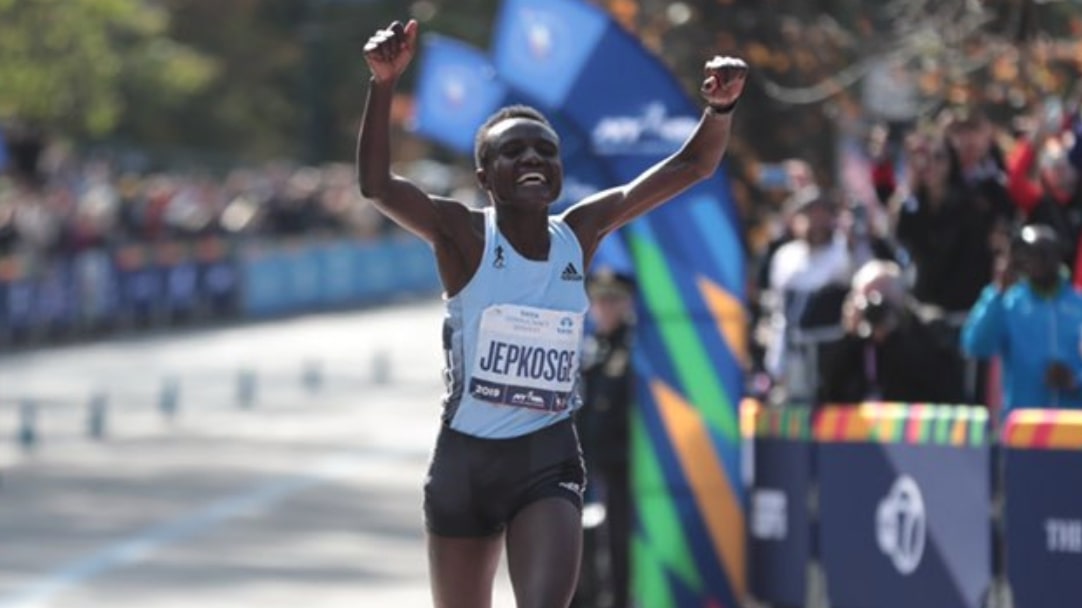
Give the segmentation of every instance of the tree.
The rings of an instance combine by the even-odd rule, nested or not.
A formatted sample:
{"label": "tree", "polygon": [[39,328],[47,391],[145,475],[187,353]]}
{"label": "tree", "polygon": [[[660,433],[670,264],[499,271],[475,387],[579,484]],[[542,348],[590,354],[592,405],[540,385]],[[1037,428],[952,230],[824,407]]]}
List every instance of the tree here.
{"label": "tree", "polygon": [[17,121],[76,136],[94,136],[109,133],[133,106],[146,113],[170,106],[203,87],[215,72],[214,62],[164,35],[168,25],[168,13],[155,5],[139,0],[0,0],[0,99],[0,120]]}

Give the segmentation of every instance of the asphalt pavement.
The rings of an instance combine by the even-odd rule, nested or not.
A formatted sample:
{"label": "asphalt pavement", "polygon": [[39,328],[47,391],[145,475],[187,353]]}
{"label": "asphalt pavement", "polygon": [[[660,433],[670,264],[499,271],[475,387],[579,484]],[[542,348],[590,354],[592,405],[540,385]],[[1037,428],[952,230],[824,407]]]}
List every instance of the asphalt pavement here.
{"label": "asphalt pavement", "polygon": [[[357,312],[329,314],[172,335],[124,339],[0,356],[0,608],[359,607],[431,607],[426,571],[420,489],[439,417],[441,304],[430,300]],[[496,585],[494,606],[514,606],[504,571]]]}

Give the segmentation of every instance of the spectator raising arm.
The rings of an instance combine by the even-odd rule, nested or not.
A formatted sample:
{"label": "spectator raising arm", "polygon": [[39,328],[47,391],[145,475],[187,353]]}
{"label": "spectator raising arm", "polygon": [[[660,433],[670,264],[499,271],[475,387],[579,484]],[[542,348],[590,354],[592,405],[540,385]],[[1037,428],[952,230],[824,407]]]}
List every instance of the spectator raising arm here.
{"label": "spectator raising arm", "polygon": [[984,291],[972,310],[963,329],[962,336],[962,347],[966,354],[978,358],[988,358],[1001,354],[1004,345],[1003,332],[1004,327],[1003,318],[1003,288],[997,285],[990,285]]}

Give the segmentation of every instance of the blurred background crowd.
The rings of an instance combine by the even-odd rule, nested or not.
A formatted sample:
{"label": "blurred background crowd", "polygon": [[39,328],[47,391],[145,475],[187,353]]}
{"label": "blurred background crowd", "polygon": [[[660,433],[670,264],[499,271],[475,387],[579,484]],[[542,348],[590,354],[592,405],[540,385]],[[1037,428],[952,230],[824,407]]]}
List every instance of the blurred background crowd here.
{"label": "blurred background crowd", "polygon": [[[855,361],[853,347],[839,355],[833,342],[872,330],[862,312],[870,289],[873,321],[896,300],[921,319],[935,319],[930,344],[956,345],[964,321],[985,285],[1003,279],[1012,235],[1025,223],[1047,224],[1059,236],[1064,267],[1074,269],[1081,218],[1077,172],[1082,168],[1076,75],[1082,59],[1082,11],[1071,3],[1012,0],[960,3],[931,0],[855,2],[845,0],[745,2],[729,0],[608,0],[597,2],[662,58],[691,91],[704,53],[724,52],[747,57],[754,73],[725,166],[740,213],[749,265],[750,394],[769,400],[851,400],[887,381],[917,388],[912,379],[878,379],[869,386],[839,386],[829,379]],[[388,2],[336,0],[243,2],[131,1],[108,3],[9,3],[0,8],[0,32],[13,50],[0,56],[0,135],[4,142],[0,165],[0,267],[9,278],[87,251],[180,242],[344,238],[371,240],[396,232],[356,190],[350,162],[365,80],[357,45],[378,24],[412,16],[431,29],[484,47],[493,23],[467,16],[496,14],[496,0]],[[468,160],[424,140],[398,137],[397,168],[435,192],[477,201]],[[939,392],[892,397],[979,401],[986,372],[949,355],[945,367],[918,352],[907,355],[939,369],[961,369],[962,384],[935,382]],[[399,129],[410,130],[412,71],[393,109]],[[870,259],[894,264],[869,267],[862,280],[857,272]],[[34,37],[47,22],[55,36]],[[199,27],[210,17],[223,28]]]}

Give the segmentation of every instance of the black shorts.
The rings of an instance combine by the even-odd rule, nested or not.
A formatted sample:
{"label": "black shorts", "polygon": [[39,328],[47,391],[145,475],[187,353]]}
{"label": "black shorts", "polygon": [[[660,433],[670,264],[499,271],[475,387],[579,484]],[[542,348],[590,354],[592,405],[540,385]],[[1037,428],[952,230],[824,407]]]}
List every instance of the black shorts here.
{"label": "black shorts", "polygon": [[569,419],[524,436],[506,439],[484,439],[461,433],[445,426],[441,428],[424,487],[424,507],[427,530],[436,535],[458,537],[482,537],[501,532],[516,514],[527,505],[543,498],[554,497],[567,499],[581,511],[585,484],[585,472],[577,435],[572,421]]}

